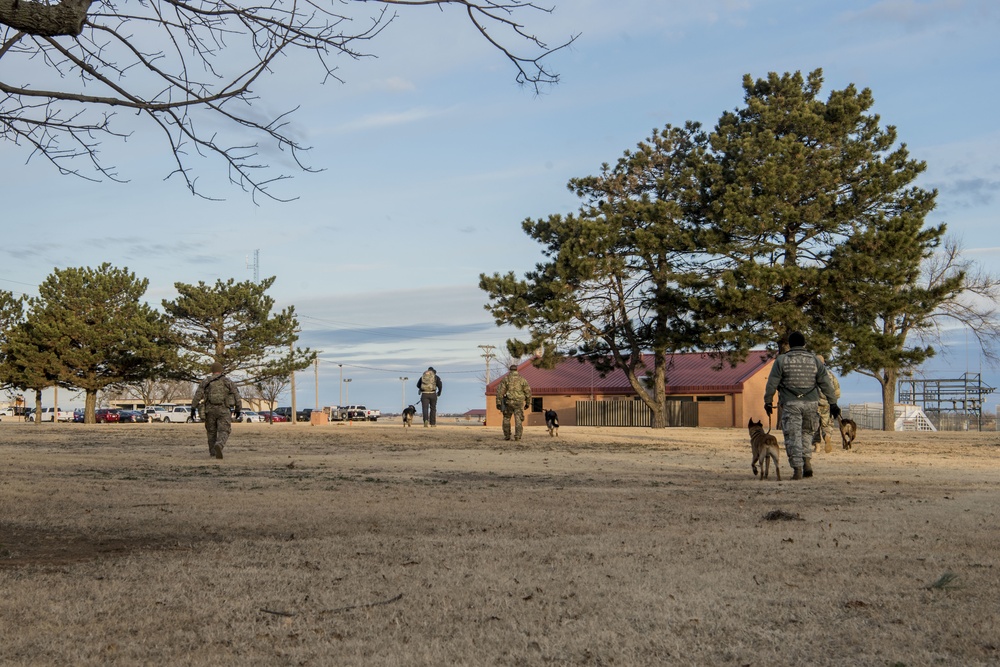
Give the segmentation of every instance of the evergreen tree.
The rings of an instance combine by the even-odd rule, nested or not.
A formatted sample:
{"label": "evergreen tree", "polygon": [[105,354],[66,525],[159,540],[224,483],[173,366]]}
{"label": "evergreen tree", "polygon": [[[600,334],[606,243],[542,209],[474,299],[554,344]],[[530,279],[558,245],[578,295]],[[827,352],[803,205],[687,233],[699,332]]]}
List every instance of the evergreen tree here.
{"label": "evergreen tree", "polygon": [[33,390],[35,394],[34,422],[39,423],[42,409],[41,393],[43,389],[54,384],[57,376],[55,362],[50,353],[40,348],[35,336],[37,330],[32,323],[25,320],[24,307],[27,299],[16,298],[9,292],[0,292],[0,385],[9,390]]}
{"label": "evergreen tree", "polygon": [[[519,280],[513,274],[480,276],[480,287],[490,295],[489,309],[498,323],[530,330],[530,341],[508,340],[508,351],[516,358],[535,353],[539,365],[551,364],[562,350],[588,358],[602,371],[621,368],[639,397],[652,410],[654,428],[666,427],[665,392],[670,354],[695,347],[703,338],[698,319],[692,316],[695,301],[690,296],[700,281],[691,279],[695,266],[692,242],[692,218],[698,211],[698,167],[706,140],[696,123],[680,128],[668,126],[622,157],[613,169],[604,164],[601,176],[573,179],[568,186],[585,202],[577,214],[523,222],[524,231],[545,246],[544,254],[550,259]],[[643,354],[651,352],[654,366],[648,369]]]}
{"label": "evergreen tree", "polygon": [[[996,300],[997,281],[971,280],[961,265],[921,283],[921,268],[938,248],[945,226],[924,227],[937,193],[913,186],[926,164],[912,159],[892,126],[881,127],[870,91],[849,86],[820,99],[823,73],[770,75],[765,79],[744,78],[745,105],[723,114],[707,140],[692,122],[681,129],[668,127],[596,177],[571,180],[570,188],[587,201],[578,214],[522,223],[524,231],[544,245],[547,260],[519,281],[513,274],[479,277],[496,321],[531,331],[530,341],[507,341],[516,356],[542,349],[542,364],[560,349],[593,357],[603,369],[624,369],[637,395],[661,415],[666,362],[671,352],[698,348],[734,362],[762,344],[773,354],[787,347],[787,335],[796,329],[808,334],[811,349],[826,354],[831,366],[872,375],[882,384],[886,414],[891,417],[898,374],[934,354],[921,338],[940,318],[960,316],[977,328],[981,341],[999,332],[994,310],[970,308],[961,298],[969,292]],[[638,363],[642,351],[654,354],[654,369],[645,369]]]}
{"label": "evergreen tree", "polygon": [[808,333],[812,349],[827,354],[828,364],[845,372],[857,371],[874,378],[881,384],[885,428],[893,428],[896,384],[901,371],[914,367],[935,353],[932,347],[921,344],[920,332],[931,326],[934,314],[961,295],[966,281],[959,272],[933,286],[919,284],[922,263],[937,249],[946,226],[924,227],[938,194],[912,185],[927,165],[912,159],[893,126],[881,127],[879,116],[870,112],[874,100],[871,91],[850,86],[819,100],[823,71],[815,70],[805,79],[798,73],[744,79],[745,108],[723,115],[710,139],[716,157],[707,179],[708,228],[706,250],[721,258],[716,264],[716,314],[710,322],[721,344],[740,348],[768,342],[783,350],[787,334],[796,329]]}
{"label": "evergreen tree", "polygon": [[219,281],[212,287],[200,281],[197,285],[174,283],[179,295],[174,301],[163,301],[163,307],[172,320],[181,351],[180,360],[172,374],[178,378],[196,382],[204,376],[211,363],[219,361],[227,374],[234,374],[242,385],[251,386],[266,378],[290,376],[291,372],[308,368],[316,354],[309,349],[291,348],[297,339],[298,324],[292,305],[272,315],[275,300],[266,294],[276,277],[272,277],[257,283],[250,281],[237,283],[233,280]]}
{"label": "evergreen tree", "polygon": [[56,269],[39,287],[39,297],[29,299],[30,310],[16,345],[11,345],[17,362],[26,374],[43,375],[62,387],[81,389],[85,391],[85,422],[93,424],[98,390],[134,382],[161,374],[175,352],[167,320],[141,300],[149,281],[137,279],[134,274],[105,263],[96,269],[78,268]]}

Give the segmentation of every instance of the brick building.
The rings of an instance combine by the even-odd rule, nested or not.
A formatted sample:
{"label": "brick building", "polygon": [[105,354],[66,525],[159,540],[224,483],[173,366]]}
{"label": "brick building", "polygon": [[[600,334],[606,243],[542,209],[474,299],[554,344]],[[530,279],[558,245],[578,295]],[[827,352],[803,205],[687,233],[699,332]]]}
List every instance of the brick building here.
{"label": "brick building", "polygon": [[[726,363],[717,369],[718,361],[703,353],[671,354],[667,371],[667,395],[668,411],[683,416],[683,424],[675,419],[674,424],[721,428],[745,428],[748,418],[766,419],[763,409],[763,393],[773,360],[765,351],[754,350],[743,361],[733,366]],[[531,386],[533,398],[531,413],[526,415],[526,425],[544,425],[543,412],[548,409],[556,409],[562,426],[585,425],[598,425],[591,416],[596,408],[603,414],[606,408],[616,407],[633,408],[627,411],[631,422],[603,421],[598,423],[612,425],[647,425],[649,412],[629,384],[624,371],[617,369],[602,377],[589,362],[567,357],[551,369],[535,368],[530,361],[521,364],[518,370]],[[496,388],[503,376],[489,383],[486,392],[486,426],[499,426],[503,417],[495,405]],[[646,355],[646,368],[653,368],[652,355]]]}

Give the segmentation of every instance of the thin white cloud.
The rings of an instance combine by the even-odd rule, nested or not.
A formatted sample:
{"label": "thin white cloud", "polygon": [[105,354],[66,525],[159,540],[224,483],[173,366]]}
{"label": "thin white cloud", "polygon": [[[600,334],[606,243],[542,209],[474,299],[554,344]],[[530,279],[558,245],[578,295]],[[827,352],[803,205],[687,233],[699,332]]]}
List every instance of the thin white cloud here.
{"label": "thin white cloud", "polygon": [[938,29],[943,25],[974,20],[996,19],[998,15],[998,5],[992,0],[882,0],[860,10],[844,12],[843,18],[845,22],[876,23],[900,26],[909,31],[920,31],[926,29]]}
{"label": "thin white cloud", "polygon": [[371,130],[416,124],[444,116],[453,111],[449,109],[438,109],[423,107],[418,107],[403,111],[395,112],[387,112],[370,114],[337,126],[333,131],[339,133],[346,133]]}

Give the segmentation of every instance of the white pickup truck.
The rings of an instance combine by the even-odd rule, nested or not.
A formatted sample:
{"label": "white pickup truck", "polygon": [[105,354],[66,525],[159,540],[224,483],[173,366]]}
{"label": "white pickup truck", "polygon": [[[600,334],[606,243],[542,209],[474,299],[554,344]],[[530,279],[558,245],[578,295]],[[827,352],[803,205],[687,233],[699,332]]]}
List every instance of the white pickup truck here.
{"label": "white pickup truck", "polygon": [[41,417],[41,422],[73,422],[73,410],[57,410],[51,407],[46,408],[42,408]]}
{"label": "white pickup truck", "polygon": [[366,408],[364,405],[348,405],[339,408],[340,413],[346,415],[346,419],[350,420],[367,421],[376,421],[380,415],[380,411]]}

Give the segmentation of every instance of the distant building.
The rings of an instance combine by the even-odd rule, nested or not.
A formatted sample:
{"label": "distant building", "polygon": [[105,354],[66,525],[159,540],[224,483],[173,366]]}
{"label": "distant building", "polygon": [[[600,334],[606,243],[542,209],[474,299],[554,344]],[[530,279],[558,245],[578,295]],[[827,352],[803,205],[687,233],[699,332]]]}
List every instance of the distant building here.
{"label": "distant building", "polygon": [[475,420],[481,422],[485,420],[487,413],[486,409],[471,409],[461,415],[460,414],[460,419],[464,419],[467,421],[471,421]]}
{"label": "distant building", "polygon": [[[748,418],[766,419],[763,409],[763,394],[773,360],[764,350],[753,350],[744,361],[732,366],[725,362],[717,369],[718,360],[702,353],[672,354],[668,361],[666,394],[668,403],[685,415],[685,425],[720,428],[745,428]],[[649,413],[628,382],[625,372],[617,369],[602,377],[590,362],[568,357],[551,369],[535,368],[530,361],[521,364],[517,370],[531,385],[533,400],[530,414],[526,414],[526,425],[544,425],[543,411],[550,409],[558,411],[561,426],[570,426],[586,423],[595,408],[606,407],[594,403],[634,401],[640,405],[623,404],[636,410],[629,411],[640,415],[638,426],[642,425],[641,416]],[[499,426],[503,415],[495,407],[496,389],[503,376],[489,384],[486,390],[486,426]],[[652,355],[645,355],[644,360],[648,369],[653,369]]]}

